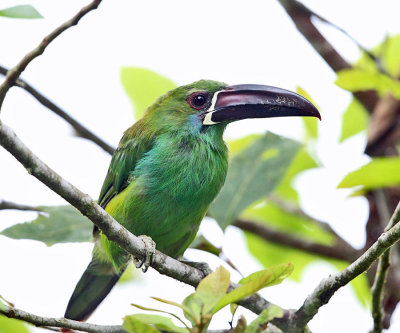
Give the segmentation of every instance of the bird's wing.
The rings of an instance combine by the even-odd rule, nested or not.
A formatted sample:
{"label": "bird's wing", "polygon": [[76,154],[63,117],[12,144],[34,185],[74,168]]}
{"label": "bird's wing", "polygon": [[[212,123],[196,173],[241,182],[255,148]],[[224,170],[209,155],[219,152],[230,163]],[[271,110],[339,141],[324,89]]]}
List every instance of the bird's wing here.
{"label": "bird's wing", "polygon": [[108,171],[101,190],[98,202],[101,207],[105,208],[111,199],[129,185],[129,176],[134,170],[137,162],[146,152],[150,150],[152,145],[151,142],[147,143],[147,144],[138,138],[134,137],[129,137],[125,134],[119,146],[113,155]]}
{"label": "bird's wing", "polygon": [[[126,132],[121,141],[117,149],[114,153],[105,179],[99,195],[98,204],[105,209],[107,205],[111,200],[114,197],[128,186],[129,182],[129,175],[133,172],[138,161],[145,153],[151,149],[152,145],[152,140],[144,140],[138,135],[134,135],[138,132],[132,131],[132,128]],[[97,234],[97,228],[94,228],[93,235]]]}

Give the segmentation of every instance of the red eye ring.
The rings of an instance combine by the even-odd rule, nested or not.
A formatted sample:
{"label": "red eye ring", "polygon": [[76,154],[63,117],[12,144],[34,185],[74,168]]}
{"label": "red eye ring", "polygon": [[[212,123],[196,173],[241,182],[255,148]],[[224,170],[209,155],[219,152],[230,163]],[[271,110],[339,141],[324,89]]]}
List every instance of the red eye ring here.
{"label": "red eye ring", "polygon": [[205,92],[194,92],[196,93],[192,93],[187,99],[187,101],[191,108],[198,110],[204,109],[207,104],[208,100],[208,94]]}

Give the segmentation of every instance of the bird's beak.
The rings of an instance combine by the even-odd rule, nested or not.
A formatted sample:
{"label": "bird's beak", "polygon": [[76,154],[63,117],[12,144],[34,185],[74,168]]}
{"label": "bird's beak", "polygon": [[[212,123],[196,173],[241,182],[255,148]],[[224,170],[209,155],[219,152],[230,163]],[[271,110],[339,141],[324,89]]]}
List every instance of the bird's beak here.
{"label": "bird's beak", "polygon": [[246,85],[239,85],[229,86],[222,90],[216,92],[212,99],[211,105],[208,110],[204,114],[203,125],[211,125],[223,122],[229,122],[243,119],[254,118],[282,117],[285,116],[312,116],[321,119],[320,114],[314,105],[305,98],[293,92],[279,88],[269,86],[244,84]]}

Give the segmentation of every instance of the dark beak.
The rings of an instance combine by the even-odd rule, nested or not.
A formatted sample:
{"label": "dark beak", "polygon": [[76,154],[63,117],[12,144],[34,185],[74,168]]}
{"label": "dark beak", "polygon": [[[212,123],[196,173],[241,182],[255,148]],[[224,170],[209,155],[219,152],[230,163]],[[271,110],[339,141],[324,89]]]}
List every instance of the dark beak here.
{"label": "dark beak", "polygon": [[287,116],[312,116],[321,119],[320,114],[314,105],[302,96],[290,91],[270,86],[258,85],[249,85],[239,85],[229,86],[222,90],[215,93],[210,107],[205,114],[203,122],[204,125],[210,125],[222,122],[230,122],[243,119],[254,118],[282,117]]}

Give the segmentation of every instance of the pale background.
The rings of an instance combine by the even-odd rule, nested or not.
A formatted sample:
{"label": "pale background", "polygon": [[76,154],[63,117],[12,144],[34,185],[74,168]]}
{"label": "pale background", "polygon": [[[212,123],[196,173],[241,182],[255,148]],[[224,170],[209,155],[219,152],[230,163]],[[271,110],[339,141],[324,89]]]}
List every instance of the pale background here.
{"label": "pale background", "polygon": [[[367,203],[361,198],[347,198],[348,192],[335,189],[342,176],[369,160],[361,152],[365,144],[365,135],[358,135],[342,144],[338,143],[341,114],[350,100],[350,95],[334,85],[335,75],[298,32],[277,1],[177,1],[115,1],[105,0],[98,10],[84,17],[78,26],[69,30],[51,44],[43,56],[33,61],[22,77],[29,82],[112,145],[116,146],[123,132],[134,121],[131,106],[119,80],[119,68],[125,65],[142,66],[164,74],[180,85],[204,78],[224,81],[230,84],[253,83],[273,85],[293,90],[300,86],[310,93],[320,108],[323,120],[320,124],[321,137],[316,147],[320,161],[325,167],[305,173],[297,179],[296,184],[301,194],[303,208],[313,216],[330,222],[335,230],[354,246],[359,247],[364,243],[364,227],[367,217]],[[20,308],[39,315],[61,317],[76,283],[90,259],[91,244],[65,244],[48,247],[36,241],[16,241],[0,236],[0,294]],[[11,126],[28,146],[55,170],[83,191],[97,198],[111,156],[88,141],[74,137],[70,126],[37,103],[31,96],[15,87],[7,96],[1,115],[2,121]],[[309,7],[346,30],[368,49],[383,40],[386,35],[400,32],[399,1],[320,1],[303,1]],[[87,1],[73,0],[67,1],[31,0],[30,4],[34,5],[46,19],[39,20],[15,20],[0,18],[0,64],[12,67],[49,32],[76,13]],[[118,324],[123,316],[136,311],[128,305],[133,302],[148,306],[166,308],[149,299],[151,295],[179,301],[192,292],[192,288],[163,276],[151,269],[134,283],[118,286],[88,321],[95,323]],[[31,205],[59,205],[65,202],[31,176],[12,156],[0,148],[0,199]],[[373,326],[369,310],[361,308],[351,288],[342,288],[309,324],[314,332],[366,332]],[[322,261],[307,268],[301,285],[286,280],[282,285],[267,289],[261,292],[267,299],[287,308],[298,308],[320,280],[336,270]],[[200,228],[216,245],[224,245],[224,250],[245,275],[259,269],[260,265],[248,255],[241,232],[230,226],[224,236],[211,220]],[[236,138],[248,133],[269,131],[299,139],[303,136],[300,119],[282,119],[250,120],[231,125],[226,134],[227,138]],[[344,36],[330,27],[319,24],[325,35],[350,62],[359,57],[359,50]],[[0,211],[0,230],[15,223],[33,219],[36,213]],[[194,260],[206,260],[215,268],[221,263],[217,258],[192,250],[187,253]],[[230,316],[224,311],[214,323],[213,328],[227,328]],[[390,332],[400,332],[400,310],[396,310]],[[0,9],[26,1],[0,0]],[[254,316],[246,311],[248,318]]]}

